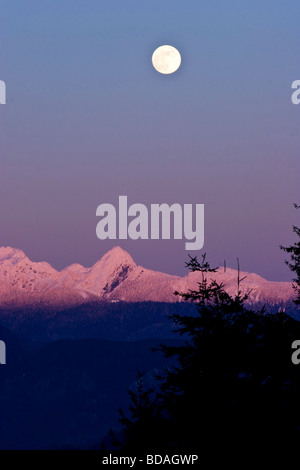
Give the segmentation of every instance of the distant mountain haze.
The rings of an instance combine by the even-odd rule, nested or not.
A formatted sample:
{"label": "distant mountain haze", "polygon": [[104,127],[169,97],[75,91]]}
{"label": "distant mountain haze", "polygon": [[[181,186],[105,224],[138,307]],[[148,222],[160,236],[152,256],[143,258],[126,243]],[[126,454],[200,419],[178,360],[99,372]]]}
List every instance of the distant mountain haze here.
{"label": "distant mountain haze", "polygon": [[[119,247],[115,247],[105,255],[91,268],[86,268],[78,264],[72,265],[60,272],[55,270],[51,265],[45,262],[34,263],[20,250],[2,247],[0,251],[0,307],[34,306],[68,307],[81,305],[94,300],[133,302],[151,301],[156,302],[181,302],[181,298],[174,295],[174,291],[185,292],[191,289],[196,289],[201,276],[199,272],[189,273],[184,277],[177,276],[149,270],[137,265],[129,254]],[[293,292],[291,282],[274,282],[268,281],[256,274],[241,272],[241,277],[247,277],[242,283],[242,292],[250,292],[249,303],[285,304],[293,299]],[[208,276],[220,283],[224,283],[226,289],[230,295],[237,293],[237,270],[220,268],[217,272]]]}

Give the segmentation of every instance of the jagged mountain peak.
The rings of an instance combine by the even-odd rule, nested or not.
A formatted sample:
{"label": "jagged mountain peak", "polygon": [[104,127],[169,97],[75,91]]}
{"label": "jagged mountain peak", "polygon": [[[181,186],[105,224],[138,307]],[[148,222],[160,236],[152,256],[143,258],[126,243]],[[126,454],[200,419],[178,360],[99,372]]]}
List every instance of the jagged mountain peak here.
{"label": "jagged mountain peak", "polygon": [[15,248],[7,247],[0,247],[0,265],[5,266],[10,266],[14,267],[17,265],[31,266],[30,267],[34,266],[38,269],[46,270],[53,273],[58,273],[49,263],[45,262],[37,262],[31,261],[23,251]]}
{"label": "jagged mountain peak", "polygon": [[90,269],[86,270],[85,274],[79,282],[78,285],[82,289],[90,293],[96,294],[101,297],[105,297],[109,294],[119,285],[123,282],[136,267],[136,265],[132,257],[126,251],[119,247],[115,247],[107,253]]}
{"label": "jagged mountain peak", "polygon": [[105,254],[94,266],[95,267],[99,265],[104,265],[109,266],[118,265],[135,267],[136,265],[133,259],[129,253],[120,247],[118,246],[112,249]]}
{"label": "jagged mountain peak", "polygon": [[75,273],[83,273],[88,274],[93,271],[104,270],[107,272],[112,271],[118,266],[124,266],[135,267],[136,265],[133,259],[130,254],[121,248],[122,247],[117,246],[109,251],[104,255],[91,267],[85,267],[81,264],[75,263],[69,266],[62,271],[62,273],[72,272]]}
{"label": "jagged mountain peak", "polygon": [[46,262],[38,263],[33,262],[27,257],[23,251],[9,247],[2,247],[0,250],[0,281],[5,283],[8,288],[14,288],[21,291],[23,293],[40,293],[44,292],[52,286],[56,282],[58,275],[56,270]]}
{"label": "jagged mountain peak", "polygon": [[9,261],[15,261],[17,262],[25,258],[27,258],[26,257],[25,253],[21,250],[15,248],[9,247],[0,247],[0,262]]}

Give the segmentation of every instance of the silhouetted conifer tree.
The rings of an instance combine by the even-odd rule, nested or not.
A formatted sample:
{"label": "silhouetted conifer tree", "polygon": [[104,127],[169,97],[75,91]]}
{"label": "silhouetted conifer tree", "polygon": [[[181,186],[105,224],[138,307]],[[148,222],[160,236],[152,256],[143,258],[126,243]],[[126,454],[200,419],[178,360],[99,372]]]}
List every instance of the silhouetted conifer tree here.
{"label": "silhouetted conifer tree", "polygon": [[183,341],[177,346],[160,346],[166,358],[175,357],[178,365],[159,377],[160,389],[158,393],[145,392],[140,384],[137,394],[131,394],[131,417],[121,416],[124,437],[121,449],[181,451],[203,452],[211,448],[215,449],[239,445],[248,446],[251,442],[264,443],[288,437],[299,437],[300,421],[300,408],[298,403],[300,388],[299,375],[291,360],[291,345],[294,339],[300,337],[299,323],[282,313],[270,316],[263,310],[256,312],[246,307],[245,303],[249,293],[242,294],[239,270],[236,296],[230,296],[223,286],[214,280],[215,269],[210,266],[204,254],[201,262],[191,257],[186,266],[193,272],[200,272],[198,288],[185,293],[179,292],[174,293],[188,302],[192,302],[197,307],[194,315],[172,315],[171,320],[176,324],[176,331]]}
{"label": "silhouetted conifer tree", "polygon": [[120,447],[124,450],[129,451],[142,452],[146,452],[151,450],[157,446],[157,437],[160,432],[160,425],[162,421],[162,418],[160,414],[161,407],[159,406],[153,389],[145,389],[144,384],[144,378],[142,372],[137,372],[136,391],[131,390],[128,392],[131,400],[129,411],[130,416],[128,418],[121,409],[120,412],[120,422],[123,428],[122,442],[120,441],[113,435],[114,439],[114,447]]}
{"label": "silhouetted conifer tree", "polygon": [[[281,249],[291,255],[291,261],[286,261],[286,263],[289,267],[292,272],[296,274],[296,276],[293,280],[294,282],[293,287],[296,293],[297,298],[296,296],[295,303],[300,306],[300,230],[297,226],[293,226],[293,232],[298,236],[298,241],[289,247],[285,247],[281,246]],[[295,209],[300,209],[300,206],[294,204]]]}

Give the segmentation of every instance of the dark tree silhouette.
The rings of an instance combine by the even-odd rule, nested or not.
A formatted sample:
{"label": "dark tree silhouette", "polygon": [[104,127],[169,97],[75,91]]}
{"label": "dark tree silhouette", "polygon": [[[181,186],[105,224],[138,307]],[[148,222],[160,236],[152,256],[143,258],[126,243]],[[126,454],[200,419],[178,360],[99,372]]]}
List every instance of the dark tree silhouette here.
{"label": "dark tree silhouette", "polygon": [[124,430],[121,441],[113,435],[114,439],[113,444],[116,448],[120,447],[124,450],[131,451],[149,451],[155,447],[161,419],[160,412],[160,408],[154,398],[154,389],[145,389],[144,384],[144,374],[138,371],[137,376],[136,385],[137,391],[128,391],[131,401],[130,407],[129,409],[130,417],[126,417],[123,411],[120,409],[120,422]]}
{"label": "dark tree silhouette", "polygon": [[176,324],[176,332],[183,340],[179,346],[160,346],[166,358],[175,357],[178,365],[158,378],[160,386],[159,392],[144,392],[141,383],[137,394],[132,394],[131,416],[127,418],[122,414],[121,421],[123,428],[122,449],[158,450],[203,452],[207,450],[235,446],[248,446],[250,442],[263,443],[285,438],[299,438],[300,418],[299,394],[300,390],[299,375],[291,360],[291,345],[295,338],[300,338],[300,324],[283,313],[269,315],[263,310],[257,312],[246,308],[247,293],[243,295],[240,288],[242,280],[238,274],[236,296],[231,296],[226,292],[223,284],[219,284],[212,278],[217,269],[211,268],[204,255],[201,262],[191,257],[187,265],[191,271],[200,273],[198,288],[185,293],[174,293],[186,301],[195,303],[195,315],[172,315],[171,320]]}
{"label": "dark tree silhouette", "polygon": [[[287,253],[290,254],[291,260],[286,262],[291,271],[297,275],[293,280],[293,288],[295,292],[297,297],[296,296],[295,303],[300,306],[300,230],[297,226],[293,226],[293,232],[297,235],[298,239],[294,244],[288,247],[281,246],[281,249]],[[299,210],[300,206],[294,203],[294,207]]]}

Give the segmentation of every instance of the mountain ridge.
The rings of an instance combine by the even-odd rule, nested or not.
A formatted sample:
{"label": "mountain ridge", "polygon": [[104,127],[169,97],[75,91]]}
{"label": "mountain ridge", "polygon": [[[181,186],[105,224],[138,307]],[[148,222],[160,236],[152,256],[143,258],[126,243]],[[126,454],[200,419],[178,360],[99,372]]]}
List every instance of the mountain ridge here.
{"label": "mountain ridge", "polygon": [[[41,305],[60,306],[64,307],[83,304],[93,300],[136,302],[146,301],[161,302],[180,302],[183,298],[174,296],[174,291],[185,292],[191,289],[196,289],[200,278],[200,272],[192,272],[183,277],[150,270],[136,264],[129,253],[117,246],[108,252],[90,268],[85,267],[79,264],[73,264],[58,272],[48,262],[32,262],[23,251],[9,247],[0,247],[0,306]],[[279,282],[269,281],[254,273],[241,272],[241,277],[247,277],[242,284],[242,292],[250,292],[249,303],[264,302],[271,304],[290,302],[293,298],[292,284],[288,282]],[[209,278],[224,283],[226,289],[231,296],[237,292],[237,271],[228,267],[226,271],[219,268],[217,273],[209,274]]]}

